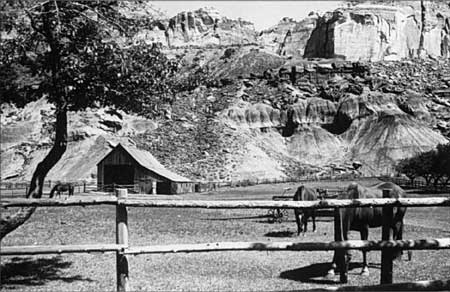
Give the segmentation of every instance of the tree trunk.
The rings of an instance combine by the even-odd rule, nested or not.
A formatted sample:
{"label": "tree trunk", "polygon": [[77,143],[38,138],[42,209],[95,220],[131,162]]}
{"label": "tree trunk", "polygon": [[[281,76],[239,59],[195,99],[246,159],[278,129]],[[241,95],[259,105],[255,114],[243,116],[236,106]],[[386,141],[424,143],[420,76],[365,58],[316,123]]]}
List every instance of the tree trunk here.
{"label": "tree trunk", "polygon": [[[32,178],[26,197],[41,198],[43,193],[44,181],[47,174],[60,159],[66,150],[67,146],[67,112],[68,108],[66,97],[59,81],[59,74],[61,70],[61,56],[58,32],[59,28],[52,17],[52,14],[55,9],[52,5],[57,3],[48,2],[44,4],[44,13],[41,14],[42,20],[42,29],[38,31],[44,36],[50,48],[49,56],[48,60],[51,73],[51,89],[49,93],[49,97],[50,101],[55,103],[56,107],[55,135],[53,147],[47,155],[37,166]],[[5,236],[27,221],[34,212],[37,207],[23,207],[13,215],[0,218],[0,241]]]}
{"label": "tree trunk", "polygon": [[426,24],[425,26],[426,19],[425,14],[426,16],[426,7],[424,1],[425,0],[422,0],[420,1],[421,5],[421,29],[419,42],[418,53],[418,57],[420,58],[424,49],[424,38],[425,30]]}
{"label": "tree trunk", "polygon": [[[28,192],[26,197],[38,198],[42,198],[45,177],[51,169],[60,159],[66,150],[67,144],[67,109],[65,108],[56,111],[56,132],[54,145],[47,155],[37,166],[32,178]],[[0,240],[9,233],[11,232],[27,221],[34,212],[37,207],[24,207],[11,216],[8,216],[0,218]]]}

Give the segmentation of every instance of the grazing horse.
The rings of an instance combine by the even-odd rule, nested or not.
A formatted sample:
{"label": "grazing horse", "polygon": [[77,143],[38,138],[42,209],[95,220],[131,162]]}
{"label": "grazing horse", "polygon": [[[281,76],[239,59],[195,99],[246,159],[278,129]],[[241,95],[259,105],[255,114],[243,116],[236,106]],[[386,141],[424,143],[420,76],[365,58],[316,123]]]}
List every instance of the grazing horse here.
{"label": "grazing horse", "polygon": [[[307,230],[307,225],[309,217],[312,217],[313,225],[313,232],[317,231],[316,230],[316,224],[315,220],[316,214],[316,209],[294,209],[295,217],[298,229],[298,236],[303,230],[303,236]],[[294,196],[293,201],[306,201],[317,200],[318,196],[315,190],[311,188],[301,185],[297,190]]]}
{"label": "grazing horse", "polygon": [[[382,227],[383,215],[382,207],[357,207],[355,208],[341,208],[340,213],[342,224],[342,240],[348,240],[348,233],[350,230],[359,231],[362,240],[367,240],[368,236],[369,228]],[[339,195],[339,199],[352,199],[375,198],[382,198],[382,190],[386,189],[390,190],[389,198],[400,198],[404,196],[404,190],[394,183],[389,182],[378,184],[368,188],[362,186],[356,183],[352,183],[348,186],[347,190]],[[393,231],[393,240],[401,240],[403,231],[403,219],[406,211],[406,207],[395,207],[393,211],[393,220],[390,227]],[[363,250],[363,267],[361,273],[363,275],[369,275],[366,254],[367,252]],[[336,252],[332,264],[332,268],[329,272],[330,275],[333,275],[336,268]],[[351,257],[348,250],[346,250],[346,261],[349,262]],[[395,258],[400,258],[401,252],[395,254]],[[410,259],[410,252],[408,254]]]}
{"label": "grazing horse", "polygon": [[61,197],[61,192],[68,192],[68,197],[73,196],[74,192],[74,186],[70,183],[58,183],[52,188],[49,197],[52,198],[53,198],[55,191],[58,197]]}

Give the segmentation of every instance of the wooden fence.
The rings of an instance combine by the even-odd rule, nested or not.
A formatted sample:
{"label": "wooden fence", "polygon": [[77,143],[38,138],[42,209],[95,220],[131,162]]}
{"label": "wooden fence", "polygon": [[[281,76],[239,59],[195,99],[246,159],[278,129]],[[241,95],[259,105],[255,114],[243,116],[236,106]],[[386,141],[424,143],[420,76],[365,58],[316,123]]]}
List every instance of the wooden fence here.
{"label": "wooden fence", "polygon": [[440,184],[434,185],[433,183],[427,184],[425,180],[426,179],[416,178],[412,183],[410,179],[409,179],[398,177],[391,177],[387,178],[382,179],[390,181],[404,188],[409,188],[426,190],[433,191],[446,192],[450,192],[450,184],[438,183]]}
{"label": "wooden fence", "polygon": [[[129,247],[128,236],[127,207],[195,208],[246,209],[293,208],[312,208],[317,209],[354,207],[383,206],[385,212],[391,215],[393,207],[404,206],[450,206],[450,198],[408,198],[394,199],[390,198],[374,199],[305,201],[211,201],[189,200],[158,200],[129,198],[126,189],[117,189],[117,197],[85,197],[62,199],[2,199],[0,207],[49,206],[56,207],[98,205],[116,205],[116,244],[67,245],[49,246],[2,246],[0,252],[2,256],[59,253],[116,252],[117,291],[129,291],[129,280],[128,255],[162,253],[230,251],[245,250],[270,251],[335,251],[342,256],[345,250],[382,250],[382,263],[381,284],[392,283],[392,251],[397,250],[427,250],[450,249],[450,238],[411,240],[390,240],[390,235],[387,223],[383,227],[383,241],[365,241],[359,240],[320,242],[221,242],[211,243],[183,244],[139,246]],[[384,290],[400,289],[405,290],[441,290],[450,289],[450,280],[406,283],[406,286],[400,284],[379,286]],[[341,271],[340,278],[342,282],[346,282],[347,277],[346,264],[340,264],[344,267]],[[339,216],[335,216],[335,221],[339,220]]]}
{"label": "wooden fence", "polygon": [[[0,194],[2,198],[8,198],[25,197],[28,191],[29,186],[31,182],[24,181],[19,182],[0,182]],[[63,181],[49,180],[44,182],[44,191],[49,192],[53,186],[60,182],[65,183],[71,183],[74,187],[74,193],[85,193],[95,188],[92,184],[85,181],[73,181],[71,182],[67,181]]]}

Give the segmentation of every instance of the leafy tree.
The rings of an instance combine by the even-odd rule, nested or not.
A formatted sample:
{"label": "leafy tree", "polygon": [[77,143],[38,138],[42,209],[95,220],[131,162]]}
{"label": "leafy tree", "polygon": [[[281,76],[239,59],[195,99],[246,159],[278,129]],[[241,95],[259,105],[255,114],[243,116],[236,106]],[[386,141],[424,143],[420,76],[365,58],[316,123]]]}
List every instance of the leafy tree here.
{"label": "leafy tree", "polygon": [[435,171],[435,166],[434,166],[436,154],[435,150],[431,150],[431,151],[424,152],[419,154],[416,159],[417,159],[417,163],[419,164],[418,171],[418,175],[424,178],[426,182],[426,185],[429,186],[435,174],[434,169]]}
{"label": "leafy tree", "polygon": [[397,172],[405,174],[410,180],[411,182],[411,186],[414,182],[415,178],[419,176],[418,171],[419,173],[419,168],[420,166],[416,157],[410,157],[412,158],[407,158],[400,160],[398,164],[396,166],[396,170]]}
{"label": "leafy tree", "polygon": [[396,167],[397,171],[406,175],[411,181],[412,184],[414,180],[418,176],[425,178],[428,187],[432,182],[436,189],[441,180],[445,186],[450,180],[450,143],[448,144],[439,144],[435,149],[421,153],[413,157],[404,159],[399,162]]}
{"label": "leafy tree", "polygon": [[450,143],[446,143],[448,144],[439,144],[437,147],[437,154],[436,167],[441,175],[441,178],[444,178],[443,183],[445,185],[447,185],[450,180]]}
{"label": "leafy tree", "polygon": [[[123,2],[104,0],[100,1],[84,0],[73,1],[59,0],[9,0],[1,3],[1,30],[6,37],[0,39],[0,93],[3,101],[12,102],[21,105],[44,96],[55,106],[55,133],[52,147],[45,158],[38,164],[33,174],[28,192],[26,197],[41,198],[43,193],[43,185],[46,175],[59,160],[67,149],[67,112],[71,110],[76,111],[88,107],[103,106],[108,105],[134,112],[156,114],[158,110],[157,104],[171,99],[168,81],[176,68],[162,53],[157,46],[150,46],[143,44],[132,45],[132,38],[138,24],[120,14],[118,8]],[[21,209],[11,216],[0,218],[0,239],[25,222],[35,211],[35,207]]]}

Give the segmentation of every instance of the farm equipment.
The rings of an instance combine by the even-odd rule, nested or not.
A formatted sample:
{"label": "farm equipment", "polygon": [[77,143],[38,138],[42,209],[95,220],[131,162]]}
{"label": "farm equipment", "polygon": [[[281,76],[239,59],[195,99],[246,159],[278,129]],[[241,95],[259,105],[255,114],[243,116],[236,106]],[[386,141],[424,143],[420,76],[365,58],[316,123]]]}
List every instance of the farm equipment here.
{"label": "farm equipment", "polygon": [[[280,223],[284,221],[287,221],[288,217],[288,211],[287,209],[273,208],[274,209],[269,209],[267,213],[269,223],[273,223],[275,222]],[[284,200],[288,201],[293,199],[293,195],[284,195],[289,191],[293,189],[289,187],[288,188],[284,188],[282,194],[279,196],[274,196],[273,195],[272,200],[279,201]]]}
{"label": "farm equipment", "polygon": [[[288,220],[288,209],[273,208],[268,210],[267,215],[269,223],[281,223]],[[332,190],[319,188],[316,190],[319,195],[320,200],[329,199],[336,199],[339,193],[343,191],[342,189],[334,189]],[[286,191],[287,192],[293,189],[289,187],[288,188],[284,188],[282,194],[279,196],[273,196],[271,200],[278,201],[282,201],[282,200],[286,201],[293,200],[293,195],[286,195]]]}

